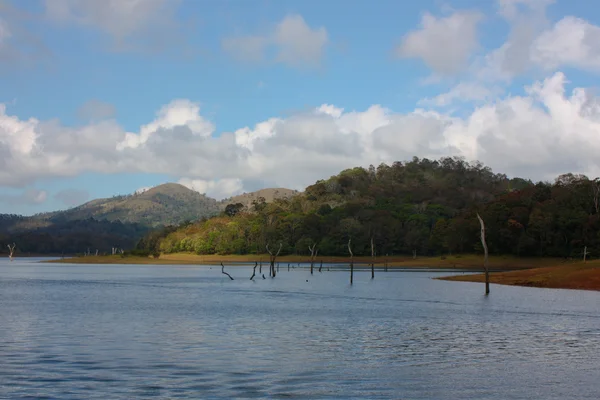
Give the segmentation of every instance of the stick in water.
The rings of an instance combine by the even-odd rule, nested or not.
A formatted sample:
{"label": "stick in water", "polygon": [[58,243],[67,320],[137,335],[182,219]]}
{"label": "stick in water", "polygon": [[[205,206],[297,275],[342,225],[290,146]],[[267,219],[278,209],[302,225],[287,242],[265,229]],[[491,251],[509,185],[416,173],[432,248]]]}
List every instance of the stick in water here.
{"label": "stick in water", "polygon": [[224,271],[224,266],[222,262],[221,261],[222,269],[222,274],[224,274],[228,276],[231,280],[235,280],[234,279],[231,275]]}

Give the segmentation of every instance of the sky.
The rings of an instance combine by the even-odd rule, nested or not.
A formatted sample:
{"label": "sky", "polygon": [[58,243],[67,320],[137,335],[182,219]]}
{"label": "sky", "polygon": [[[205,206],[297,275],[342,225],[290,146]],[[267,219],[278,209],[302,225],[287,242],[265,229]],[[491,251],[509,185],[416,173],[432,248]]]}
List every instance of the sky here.
{"label": "sky", "polygon": [[267,187],[283,187],[299,190],[348,168],[421,158],[462,157],[467,161],[480,161],[497,172],[529,179],[551,181],[562,173],[581,173],[593,178],[600,175],[600,101],[597,84],[600,73],[600,7],[590,0],[426,0],[415,2],[388,0],[222,0],[0,0],[0,213],[30,214],[72,207],[95,198],[130,193],[167,182],[177,182],[218,199]]}

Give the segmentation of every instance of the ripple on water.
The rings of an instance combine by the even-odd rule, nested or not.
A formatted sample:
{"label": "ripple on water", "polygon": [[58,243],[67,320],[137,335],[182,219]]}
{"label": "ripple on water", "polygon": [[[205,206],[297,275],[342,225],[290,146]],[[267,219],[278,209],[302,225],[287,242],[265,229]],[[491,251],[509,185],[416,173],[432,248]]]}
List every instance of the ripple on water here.
{"label": "ripple on water", "polygon": [[308,277],[306,269],[282,269],[276,279],[250,281],[236,276],[250,276],[252,266],[231,268],[236,281],[223,280],[219,269],[110,266],[78,267],[46,266],[33,270],[31,266],[0,267],[0,398],[122,399],[139,398],[320,398],[503,399],[593,399],[600,397],[597,383],[600,379],[600,315],[598,294],[560,291],[538,291],[525,288],[495,287],[490,297],[483,298],[479,285],[430,280],[431,274],[417,272],[378,274],[372,282],[368,271],[356,273],[353,288],[348,285],[346,273],[324,273]]}

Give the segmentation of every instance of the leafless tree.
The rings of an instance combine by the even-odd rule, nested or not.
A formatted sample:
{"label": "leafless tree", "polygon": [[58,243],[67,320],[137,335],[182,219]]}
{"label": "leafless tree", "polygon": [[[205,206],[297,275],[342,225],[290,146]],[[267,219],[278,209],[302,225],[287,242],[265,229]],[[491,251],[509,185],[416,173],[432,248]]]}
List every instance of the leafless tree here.
{"label": "leafless tree", "polygon": [[478,212],[477,217],[480,223],[481,229],[481,239],[482,245],[484,249],[484,259],[485,281],[485,293],[487,296],[490,292],[489,285],[489,279],[488,256],[488,249],[485,237],[485,226],[484,222]]}
{"label": "leafless tree", "polygon": [[374,246],[373,237],[371,237],[371,243],[370,241],[371,247],[371,255],[372,259],[371,268],[371,278],[374,279],[374,271],[375,257],[375,253]]}
{"label": "leafless tree", "polygon": [[270,256],[270,275],[271,277],[275,277],[276,275],[275,262],[276,259],[279,255],[282,248],[282,243],[280,242],[279,248],[276,254],[274,256],[273,254],[269,248],[268,243],[266,245],[266,249]]}
{"label": "leafless tree", "polygon": [[9,260],[12,261],[13,259],[14,252],[16,245],[14,242],[11,247],[10,243],[9,245],[7,245],[9,249]]}
{"label": "leafless tree", "polygon": [[353,282],[353,253],[351,247],[351,239],[349,239],[348,244],[348,249],[350,256],[350,283],[352,286]]}
{"label": "leafless tree", "polygon": [[229,280],[234,280],[234,279],[231,275],[224,271],[224,266],[222,262],[221,263],[222,269],[221,273],[226,275],[231,279]]}
{"label": "leafless tree", "polygon": [[256,269],[258,265],[258,262],[255,262],[255,266],[253,268],[253,272],[251,278],[250,276],[250,280],[254,280],[254,278],[256,274]]}
{"label": "leafless tree", "polygon": [[318,253],[318,249],[316,249],[316,244],[315,242],[312,246],[308,246],[309,250],[311,253],[310,271],[311,275],[313,274],[314,262],[315,259]]}

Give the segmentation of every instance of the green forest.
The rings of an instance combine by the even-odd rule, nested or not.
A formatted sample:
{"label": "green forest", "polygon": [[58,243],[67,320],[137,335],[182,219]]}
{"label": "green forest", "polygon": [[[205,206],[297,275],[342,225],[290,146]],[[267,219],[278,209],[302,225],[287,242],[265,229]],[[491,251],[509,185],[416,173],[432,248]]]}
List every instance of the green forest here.
{"label": "green forest", "polygon": [[272,248],[282,247],[281,254],[310,254],[308,247],[316,243],[319,255],[348,255],[347,244],[351,238],[354,255],[370,255],[372,240],[377,256],[408,255],[427,256],[482,252],[476,213],[480,214],[486,224],[486,233],[490,254],[501,255],[565,257],[581,257],[585,247],[592,257],[600,256],[599,180],[580,175],[567,174],[557,177],[554,182],[533,182],[496,173],[479,162],[470,163],[458,158],[445,158],[434,160],[415,158],[409,162],[349,169],[306,188],[305,192],[290,199],[279,199],[269,204],[258,198],[249,209],[240,204],[229,205],[219,216],[181,225],[152,231],[137,243],[137,253],[159,253],[192,252],[198,254],[246,254],[265,253],[267,243]]}

